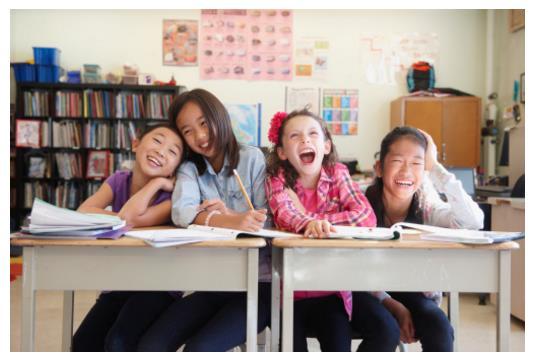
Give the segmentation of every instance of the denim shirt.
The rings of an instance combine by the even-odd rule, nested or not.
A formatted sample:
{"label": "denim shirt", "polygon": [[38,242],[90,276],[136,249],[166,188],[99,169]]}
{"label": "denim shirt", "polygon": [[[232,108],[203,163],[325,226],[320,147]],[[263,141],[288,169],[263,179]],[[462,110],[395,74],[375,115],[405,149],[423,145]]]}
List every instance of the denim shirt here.
{"label": "denim shirt", "polygon": [[[227,155],[225,155],[223,166],[217,174],[210,163],[204,158],[207,168],[203,175],[199,175],[197,168],[193,162],[189,161],[183,163],[178,170],[176,183],[172,196],[172,220],[175,225],[185,228],[193,222],[198,213],[197,208],[204,200],[213,199],[220,199],[225,203],[226,207],[240,213],[250,210],[248,205],[242,193],[235,175],[228,176],[230,167]],[[239,149],[240,155],[239,162],[236,168],[248,195],[255,209],[268,209],[264,186],[265,178],[265,157],[259,148],[241,144]],[[270,269],[270,255],[271,246],[260,249],[260,281],[269,281]],[[272,226],[272,219],[269,215],[264,225],[264,229]]]}

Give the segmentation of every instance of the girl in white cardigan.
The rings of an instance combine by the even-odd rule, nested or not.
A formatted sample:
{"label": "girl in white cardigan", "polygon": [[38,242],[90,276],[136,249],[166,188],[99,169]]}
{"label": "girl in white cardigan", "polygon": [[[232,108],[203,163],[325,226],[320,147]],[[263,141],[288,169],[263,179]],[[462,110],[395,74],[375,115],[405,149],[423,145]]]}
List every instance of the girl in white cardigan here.
{"label": "girl in white cardigan", "polygon": [[[484,216],[478,206],[463,189],[461,183],[437,161],[437,149],[431,137],[423,131],[410,127],[397,127],[384,138],[381,145],[380,158],[375,167],[377,177],[376,183],[368,188],[366,194],[376,214],[378,227],[387,227],[402,221],[452,228],[482,229]],[[423,351],[453,351],[453,330],[446,316],[439,306],[441,296],[440,292],[377,292],[373,293],[392,314],[397,323],[383,319],[381,329],[388,329],[391,336],[399,333],[402,342],[410,343],[420,340]],[[438,191],[446,196],[447,202],[441,200]]]}

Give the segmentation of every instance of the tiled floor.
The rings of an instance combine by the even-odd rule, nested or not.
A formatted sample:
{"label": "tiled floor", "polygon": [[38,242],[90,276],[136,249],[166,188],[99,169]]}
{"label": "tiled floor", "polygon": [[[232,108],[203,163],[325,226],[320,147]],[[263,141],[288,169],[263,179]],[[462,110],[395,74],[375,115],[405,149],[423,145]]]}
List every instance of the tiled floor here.
{"label": "tiled floor", "polygon": [[[478,306],[478,296],[474,294],[462,294],[460,300],[461,318],[460,331],[455,334],[460,341],[460,351],[496,351],[496,307],[492,305]],[[36,351],[59,351],[61,347],[61,320],[62,294],[58,292],[41,291],[37,292],[36,314],[36,341],[35,345]],[[20,333],[21,309],[21,278],[11,284],[11,351],[19,351],[21,338]],[[75,295],[74,329],[78,326],[83,317],[92,305],[96,296],[96,291],[79,291]],[[525,351],[525,335],[524,324],[512,317],[511,326],[511,351]],[[320,351],[317,341],[310,339],[309,346],[311,351]],[[409,351],[420,351],[419,344],[410,344]],[[358,345],[359,341],[353,341],[354,351]],[[443,307],[447,306],[443,301]]]}

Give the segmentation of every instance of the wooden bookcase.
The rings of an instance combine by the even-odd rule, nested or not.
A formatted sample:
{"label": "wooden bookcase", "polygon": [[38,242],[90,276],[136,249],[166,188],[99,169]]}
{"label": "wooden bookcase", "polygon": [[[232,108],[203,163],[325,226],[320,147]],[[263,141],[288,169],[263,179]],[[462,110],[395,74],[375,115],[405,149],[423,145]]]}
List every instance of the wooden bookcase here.
{"label": "wooden bookcase", "polygon": [[[134,158],[131,148],[131,132],[138,134],[149,125],[168,122],[166,106],[173,97],[186,89],[182,86],[155,86],[110,84],[25,83],[17,83],[16,92],[15,119],[36,120],[41,121],[40,147],[14,147],[15,170],[11,178],[12,197],[16,198],[11,203],[11,218],[18,229],[26,215],[30,212],[34,197],[40,197],[59,206],[74,209],[98,188],[105,178],[87,178],[87,157],[95,150],[105,151],[116,164],[109,167],[107,176],[117,170],[119,161]],[[59,165],[58,154],[77,159],[80,163],[77,175],[69,175]],[[37,177],[29,176],[30,158],[44,158],[46,167],[44,175]],[[53,132],[54,124],[58,130],[68,124],[69,131]],[[69,97],[59,96],[66,93],[72,96],[73,101],[69,102]],[[13,135],[15,134],[16,122],[11,125]],[[71,112],[65,114],[67,103]],[[130,101],[137,98],[136,106]],[[117,100],[123,100],[124,108]],[[91,94],[100,94],[99,99]],[[33,112],[46,109],[47,112]],[[67,134],[70,140],[63,140]],[[119,132],[119,124],[124,124]],[[93,143],[88,143],[90,136]]]}
{"label": "wooden bookcase", "polygon": [[404,125],[420,128],[431,135],[437,147],[439,161],[446,167],[470,167],[475,168],[480,164],[481,102],[479,97],[463,96],[452,96],[450,97],[401,97],[391,102],[390,122],[391,128]]}

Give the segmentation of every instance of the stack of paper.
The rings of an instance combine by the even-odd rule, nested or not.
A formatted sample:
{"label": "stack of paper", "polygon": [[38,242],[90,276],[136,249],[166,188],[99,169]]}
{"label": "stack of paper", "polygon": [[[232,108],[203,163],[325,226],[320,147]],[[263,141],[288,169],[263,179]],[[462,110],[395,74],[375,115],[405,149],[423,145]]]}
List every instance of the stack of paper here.
{"label": "stack of paper", "polygon": [[34,201],[30,217],[30,225],[22,227],[22,233],[31,234],[33,239],[37,236],[49,237],[54,236],[58,236],[104,238],[116,238],[124,234],[125,221],[116,216],[100,214],[86,214],[55,206],[36,198]]}

